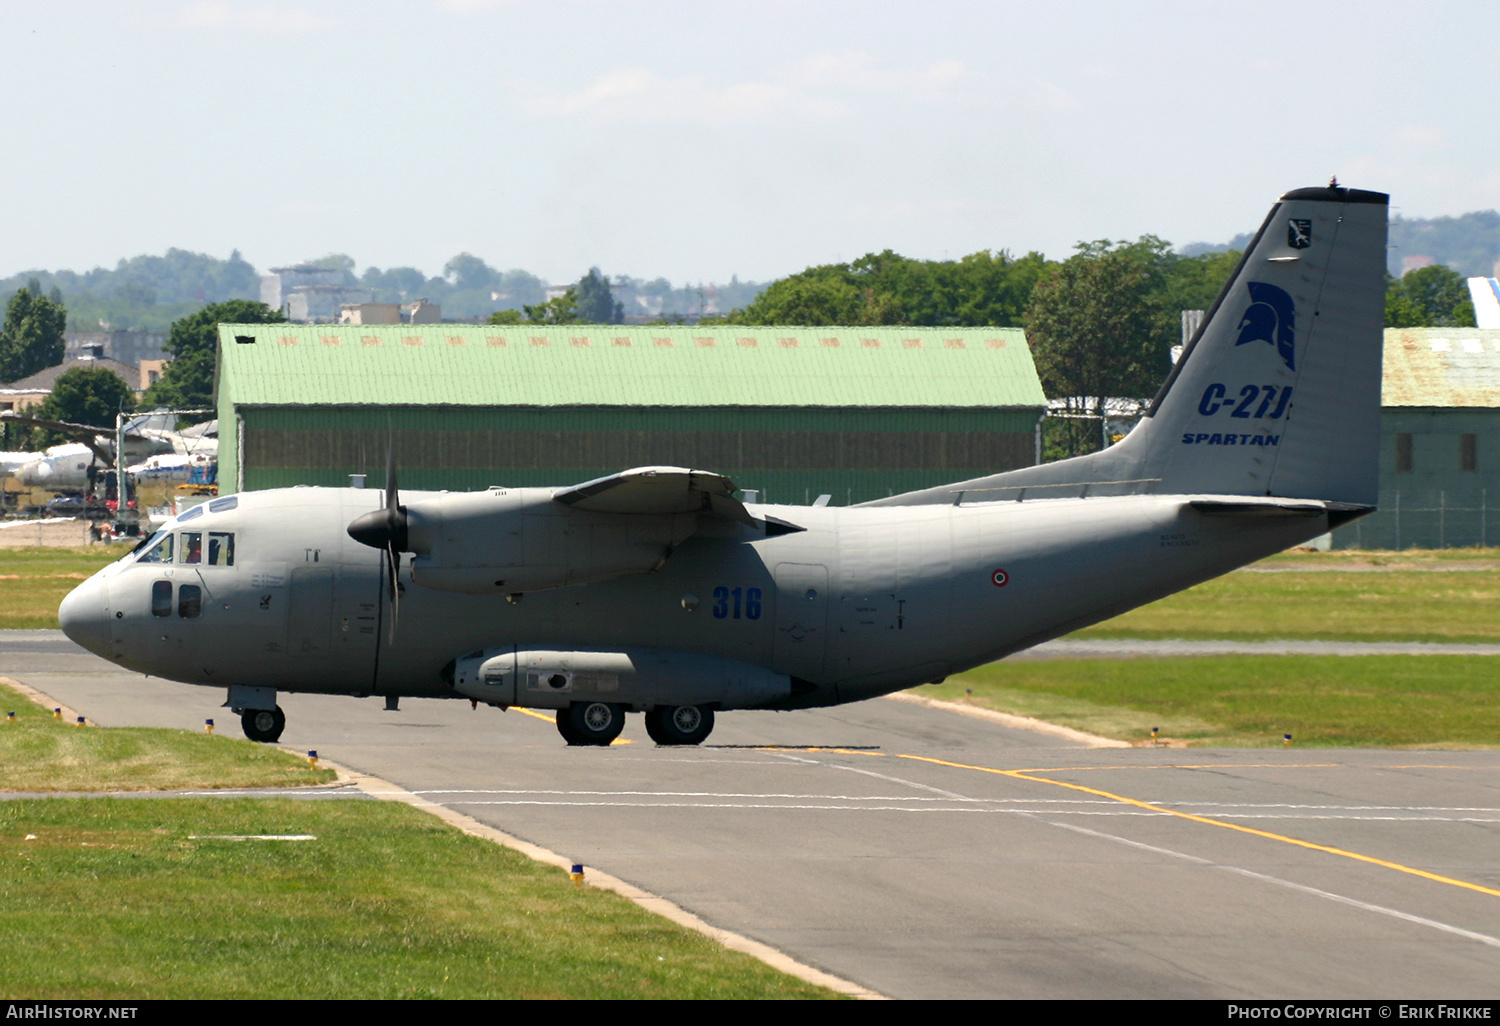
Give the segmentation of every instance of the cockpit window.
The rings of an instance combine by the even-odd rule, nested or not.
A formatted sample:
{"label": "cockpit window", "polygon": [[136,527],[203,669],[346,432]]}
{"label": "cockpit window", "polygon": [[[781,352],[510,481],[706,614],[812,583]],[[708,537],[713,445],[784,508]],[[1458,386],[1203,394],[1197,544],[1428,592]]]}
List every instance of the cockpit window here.
{"label": "cockpit window", "polygon": [[207,564],[214,566],[232,566],[234,562],[234,533],[210,532],[209,536]]}
{"label": "cockpit window", "polygon": [[165,531],[159,531],[150,542],[145,550],[139,558],[139,562],[146,563],[172,563],[174,547],[173,542],[173,535]]}
{"label": "cockpit window", "polygon": [[182,532],[181,537],[181,543],[179,551],[180,562],[187,564],[198,564],[202,562],[202,532]]}
{"label": "cockpit window", "polygon": [[210,512],[218,513],[234,509],[237,505],[237,496],[230,496],[213,500],[208,505]]}
{"label": "cockpit window", "polygon": [[204,511],[204,507],[200,504],[181,514],[178,518],[179,522],[184,522],[203,515]]}

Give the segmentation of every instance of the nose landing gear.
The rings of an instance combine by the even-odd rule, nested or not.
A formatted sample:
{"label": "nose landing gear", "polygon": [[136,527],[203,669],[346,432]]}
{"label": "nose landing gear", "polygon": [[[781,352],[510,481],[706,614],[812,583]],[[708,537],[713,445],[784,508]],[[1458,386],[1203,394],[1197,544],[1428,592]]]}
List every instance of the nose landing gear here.
{"label": "nose landing gear", "polygon": [[283,712],[278,705],[274,710],[266,710],[248,709],[243,712],[241,718],[242,728],[247,738],[253,741],[265,743],[272,743],[278,740],[284,729],[286,720]]}

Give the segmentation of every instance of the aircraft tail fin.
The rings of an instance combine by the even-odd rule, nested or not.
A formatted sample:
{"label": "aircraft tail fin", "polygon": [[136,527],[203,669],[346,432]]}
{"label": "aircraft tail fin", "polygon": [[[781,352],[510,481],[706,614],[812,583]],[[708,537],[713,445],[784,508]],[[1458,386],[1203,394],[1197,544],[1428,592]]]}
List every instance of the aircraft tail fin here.
{"label": "aircraft tail fin", "polygon": [[1500,328],[1500,282],[1495,278],[1471,277],[1467,281],[1475,310],[1476,326],[1480,328]]}
{"label": "aircraft tail fin", "polygon": [[1219,494],[1314,499],[1372,508],[1377,498],[1386,236],[1388,196],[1378,193],[1331,187],[1294,190],[1279,199],[1136,429],[1117,445],[1096,454],[876,501],[876,505],[1016,498],[1111,494]]}

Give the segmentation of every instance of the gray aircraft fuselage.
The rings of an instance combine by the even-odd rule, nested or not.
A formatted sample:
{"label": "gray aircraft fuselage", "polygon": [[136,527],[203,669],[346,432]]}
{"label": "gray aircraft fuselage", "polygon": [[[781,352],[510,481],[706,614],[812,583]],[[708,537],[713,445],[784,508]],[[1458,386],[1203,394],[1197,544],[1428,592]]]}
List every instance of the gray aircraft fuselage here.
{"label": "gray aircraft fuselage", "polygon": [[[302,692],[455,697],[443,669],[466,652],[509,645],[525,649],[605,649],[630,645],[698,653],[749,663],[815,686],[766,705],[827,705],[861,699],[945,677],[1166,595],[1326,531],[1327,517],[1246,521],[1203,514],[1184,496],[1130,496],[880,508],[748,506],[805,529],[775,536],[727,520],[708,523],[678,548],[658,572],[525,593],[515,602],[503,594],[473,595],[420,587],[404,563],[398,619],[392,630],[380,551],[351,540],[348,523],[380,504],[374,490],[298,488],[240,494],[235,508],[162,529],[233,532],[236,556],[233,566],[144,563],[128,557],[102,571],[68,597],[65,617],[75,638],[119,664],[150,675],[216,687],[239,684]],[[162,579],[203,589],[199,616],[152,615],[152,585]],[[544,693],[515,703],[557,707],[557,697]],[[415,506],[433,493],[404,495]],[[718,707],[736,707],[730,695]]]}

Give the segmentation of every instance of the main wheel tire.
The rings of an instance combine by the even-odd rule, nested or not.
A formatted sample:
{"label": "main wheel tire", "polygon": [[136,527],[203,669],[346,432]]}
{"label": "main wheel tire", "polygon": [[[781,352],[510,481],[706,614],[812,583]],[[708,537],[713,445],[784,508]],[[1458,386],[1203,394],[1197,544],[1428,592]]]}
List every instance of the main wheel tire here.
{"label": "main wheel tire", "polygon": [[570,745],[586,745],[607,746],[620,735],[624,725],[625,711],[623,706],[599,701],[591,701],[571,704],[566,711],[559,711],[558,718],[559,730]]}
{"label": "main wheel tire", "polygon": [[707,739],[714,726],[714,712],[709,706],[691,706],[669,707],[661,706],[648,711],[645,715],[645,723],[648,734],[658,745],[697,745]]}
{"label": "main wheel tire", "polygon": [[247,710],[242,713],[241,721],[244,734],[250,740],[263,743],[274,743],[279,739],[285,727],[286,717],[278,705],[274,710]]}
{"label": "main wheel tire", "polygon": [[569,746],[582,745],[588,743],[574,731],[571,725],[569,708],[561,708],[555,712],[555,723],[559,733]]}

